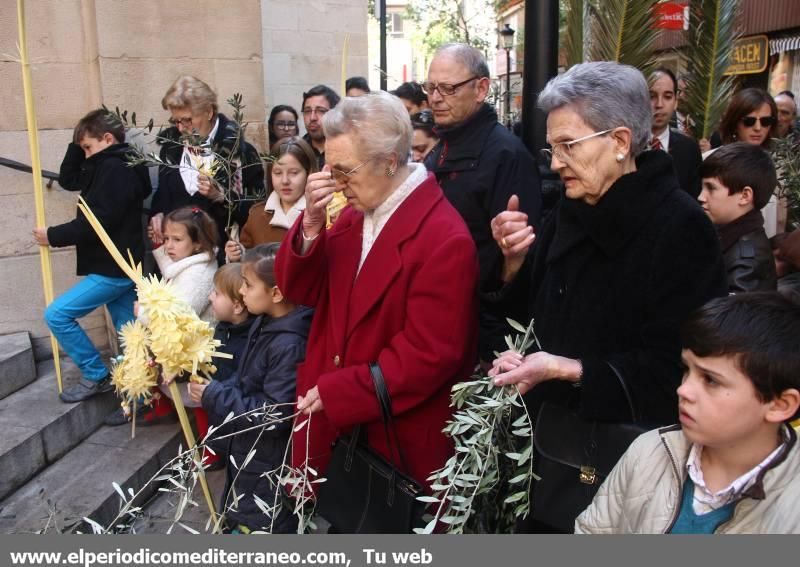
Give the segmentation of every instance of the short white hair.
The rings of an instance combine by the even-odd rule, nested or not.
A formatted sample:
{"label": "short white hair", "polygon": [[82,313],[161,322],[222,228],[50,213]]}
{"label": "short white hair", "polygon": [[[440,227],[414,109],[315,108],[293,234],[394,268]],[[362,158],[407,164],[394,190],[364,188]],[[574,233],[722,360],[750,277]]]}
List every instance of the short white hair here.
{"label": "short white hair", "polygon": [[398,164],[405,164],[409,159],[413,136],[413,129],[408,112],[398,97],[382,91],[370,93],[359,97],[347,97],[342,99],[337,106],[326,113],[323,119],[323,130],[326,138],[333,138],[345,134],[353,135],[357,149],[362,159],[390,158],[392,154],[397,154]]}
{"label": "short white hair", "polygon": [[642,73],[634,67],[613,62],[589,62],[575,65],[563,74],[552,78],[538,97],[538,107],[546,113],[565,106],[571,106],[588,125],[598,132],[624,126],[632,131],[631,153],[635,157],[645,150],[650,138],[652,115],[648,85]]}

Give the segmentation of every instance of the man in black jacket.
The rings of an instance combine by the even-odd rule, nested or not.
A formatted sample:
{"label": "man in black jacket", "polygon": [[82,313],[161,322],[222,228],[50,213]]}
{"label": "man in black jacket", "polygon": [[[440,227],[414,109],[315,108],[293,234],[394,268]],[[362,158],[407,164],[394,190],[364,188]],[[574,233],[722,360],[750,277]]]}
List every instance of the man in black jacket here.
{"label": "man in black jacket", "polygon": [[653,114],[650,146],[651,150],[663,150],[671,156],[680,187],[696,199],[700,192],[700,177],[699,172],[702,161],[701,153],[697,142],[691,138],[669,127],[669,123],[678,106],[677,85],[677,80],[673,72],[667,68],[660,67],[650,76],[649,87]]}
{"label": "man in black jacket", "polygon": [[[428,95],[436,126],[435,131],[440,140],[425,160],[426,167],[435,174],[446,196],[463,217],[476,243],[479,257],[481,286],[499,270],[502,254],[492,238],[490,224],[492,218],[507,208],[511,195],[518,195],[519,210],[527,214],[529,225],[538,226],[541,210],[541,185],[535,161],[520,140],[499,123],[494,109],[485,102],[490,87],[489,70],[483,57],[478,50],[464,44],[447,44],[438,49],[429,67],[428,80],[423,86]],[[480,353],[483,360],[491,360],[493,350],[498,348],[508,330],[506,323],[493,319],[482,309],[480,324]]]}
{"label": "man in black jacket", "polygon": [[[34,229],[34,237],[39,245],[56,247],[77,246],[77,275],[86,276],[49,305],[43,315],[51,331],[65,351],[81,370],[83,376],[79,382],[65,389],[60,396],[63,402],[75,403],[111,389],[109,374],[101,356],[76,320],[105,304],[117,329],[134,318],[133,306],[136,296],[134,285],[112,258],[80,210],[73,221],[56,226]],[[142,202],[151,192],[149,174],[145,166],[130,167],[127,158],[130,149],[125,140],[124,128],[118,117],[100,108],[89,113],[76,125],[73,142],[69,146],[60,170],[59,183],[66,189],[80,192],[87,205],[102,224],[119,251],[130,251],[134,262],[141,262],[144,249],[142,226]]]}

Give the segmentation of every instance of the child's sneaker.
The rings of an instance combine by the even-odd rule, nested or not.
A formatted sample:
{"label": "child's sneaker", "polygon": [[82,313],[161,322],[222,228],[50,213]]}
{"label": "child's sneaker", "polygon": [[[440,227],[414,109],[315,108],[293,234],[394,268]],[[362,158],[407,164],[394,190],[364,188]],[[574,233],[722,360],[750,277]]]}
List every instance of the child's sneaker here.
{"label": "child's sneaker", "polygon": [[114,388],[109,375],[99,381],[94,381],[83,378],[76,384],[66,389],[60,394],[60,398],[63,402],[70,403],[76,403],[90,398],[97,395],[111,391]]}

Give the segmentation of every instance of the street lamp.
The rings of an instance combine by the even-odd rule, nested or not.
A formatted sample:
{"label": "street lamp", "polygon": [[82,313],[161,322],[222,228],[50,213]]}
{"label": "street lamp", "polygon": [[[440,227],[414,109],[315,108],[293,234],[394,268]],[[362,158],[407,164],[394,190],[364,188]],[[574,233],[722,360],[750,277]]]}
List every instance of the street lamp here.
{"label": "street lamp", "polygon": [[504,29],[500,30],[499,33],[502,37],[503,46],[506,53],[506,124],[508,129],[512,130],[511,117],[511,98],[510,77],[511,73],[510,64],[510,52],[514,45],[514,38],[515,30],[509,26],[511,25],[506,22]]}

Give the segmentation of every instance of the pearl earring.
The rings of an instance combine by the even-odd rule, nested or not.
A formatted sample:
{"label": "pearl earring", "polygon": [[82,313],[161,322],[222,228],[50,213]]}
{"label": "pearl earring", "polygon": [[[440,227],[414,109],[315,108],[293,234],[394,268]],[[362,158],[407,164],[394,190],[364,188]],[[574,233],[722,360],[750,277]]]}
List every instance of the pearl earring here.
{"label": "pearl earring", "polygon": [[623,161],[625,157],[623,153],[618,153],[616,156],[616,160],[617,162],[621,162]]}

